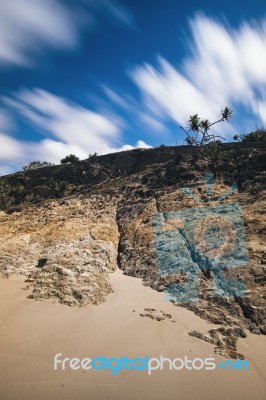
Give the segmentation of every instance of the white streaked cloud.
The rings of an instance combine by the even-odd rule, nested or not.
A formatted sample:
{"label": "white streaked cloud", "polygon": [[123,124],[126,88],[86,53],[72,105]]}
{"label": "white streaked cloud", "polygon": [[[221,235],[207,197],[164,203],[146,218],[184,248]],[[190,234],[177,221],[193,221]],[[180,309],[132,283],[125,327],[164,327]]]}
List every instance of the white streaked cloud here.
{"label": "white streaked cloud", "polygon": [[74,49],[78,47],[80,41],[80,37],[83,30],[91,30],[102,23],[106,20],[131,27],[135,26],[132,14],[125,7],[113,0],[77,0],[71,4],[61,0],[14,0],[6,1],[4,0],[0,2],[0,67],[11,64],[32,67],[38,60],[38,56],[44,49]]}
{"label": "white streaked cloud", "polygon": [[120,108],[127,117],[129,121],[132,121],[136,127],[140,127],[149,134],[150,129],[153,135],[157,133],[163,134],[167,134],[167,129],[162,119],[158,114],[153,112],[153,110],[143,109],[143,105],[138,102],[131,96],[127,94],[118,92],[105,85],[101,85],[102,90],[107,98],[109,102],[109,106],[113,107]]}
{"label": "white streaked cloud", "polygon": [[144,112],[139,112],[138,116],[139,120],[139,122],[152,131],[152,134],[157,133],[164,133],[168,130],[167,129],[163,123],[159,120],[157,116],[156,117],[150,113]]}
{"label": "white streaked cloud", "polygon": [[13,161],[18,157],[20,157],[22,148],[19,142],[15,139],[14,139],[3,133],[0,133],[0,140],[1,144],[0,149],[0,160],[3,161],[9,161],[7,162]]}
{"label": "white streaked cloud", "polygon": [[3,131],[10,131],[15,128],[15,123],[12,117],[9,112],[5,109],[4,108],[0,108],[0,132]]}
{"label": "white streaked cloud", "polygon": [[[24,119],[35,129],[44,135],[44,139],[36,141],[28,141],[15,139],[5,133],[0,133],[1,146],[0,151],[0,168],[3,172],[21,168],[24,164],[34,160],[47,161],[57,163],[68,154],[73,153],[82,159],[87,158],[88,154],[96,152],[102,154],[132,149],[137,147],[151,147],[142,140],[138,140],[135,146],[124,144],[121,135],[124,122],[121,118],[108,112],[105,114],[95,112],[46,91],[40,89],[24,90],[12,97],[2,97],[3,103]],[[14,159],[16,163],[15,169],[13,163]]]}
{"label": "white streaked cloud", "polygon": [[76,47],[78,40],[78,31],[74,21],[71,17],[69,10],[56,0],[14,0],[10,1],[1,1],[0,8],[0,63],[17,64],[26,66],[31,65],[31,58],[33,53],[38,52],[41,45],[56,48],[72,48]]}
{"label": "white streaked cloud", "polygon": [[93,149],[97,152],[102,153],[104,147],[108,148],[108,142],[115,142],[119,140],[120,130],[118,119],[115,122],[105,116],[80,106],[41,89],[35,89],[31,91],[25,90],[18,93],[15,100],[4,99],[6,104],[14,106],[20,114],[22,114],[29,122],[37,127],[48,135],[52,134],[54,138],[58,140],[73,146],[78,146],[85,154]]}
{"label": "white streaked cloud", "polygon": [[128,101],[121,95],[119,94],[109,87],[105,85],[101,85],[101,87],[103,91],[107,98],[111,101],[112,105],[115,105],[126,110],[130,110],[130,105]]}
{"label": "white streaked cloud", "polygon": [[209,101],[206,103],[204,94],[199,90],[185,77],[173,67],[164,58],[158,57],[159,68],[146,64],[142,67],[136,68],[131,74],[134,81],[142,91],[144,102],[148,108],[156,114],[162,115],[166,115],[177,122],[182,121],[186,121],[188,116],[188,112],[193,113],[193,109],[204,115],[211,110],[213,115],[215,111],[215,106]]}
{"label": "white streaked cloud", "polygon": [[[158,56],[156,65],[146,63],[132,69],[129,73],[130,77],[138,87],[142,95],[143,106],[162,117],[169,118],[178,123],[184,125],[191,114],[199,113],[201,117],[216,120],[219,115],[220,110],[226,106],[236,109],[240,106],[247,110],[258,124],[262,123],[266,124],[265,99],[266,83],[266,19],[256,24],[243,23],[238,29],[231,28],[201,14],[197,14],[190,24],[193,39],[187,44],[191,51],[190,56],[184,59],[180,68],[175,67],[162,57]],[[215,126],[218,131],[230,132],[229,138],[236,130],[232,125],[226,125]]]}

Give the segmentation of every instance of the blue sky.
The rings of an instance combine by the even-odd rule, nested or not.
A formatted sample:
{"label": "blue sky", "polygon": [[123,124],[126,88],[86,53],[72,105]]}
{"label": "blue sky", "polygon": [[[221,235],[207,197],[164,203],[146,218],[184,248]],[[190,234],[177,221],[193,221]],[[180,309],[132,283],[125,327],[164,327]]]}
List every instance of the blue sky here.
{"label": "blue sky", "polygon": [[185,126],[190,114],[198,113],[203,117],[213,121],[217,119],[222,108],[228,105],[234,109],[234,117],[231,122],[215,127],[229,142],[235,133],[246,133],[258,126],[266,125],[266,9],[264,0],[215,2],[208,0],[179,2],[175,0],[156,1],[142,0],[10,0],[0,2],[0,81],[1,85],[0,102],[0,175],[20,170],[27,163],[34,160],[44,160],[57,163],[67,154],[74,153],[82,159],[94,152],[101,154],[140,147],[183,144],[184,138],[180,125]]}

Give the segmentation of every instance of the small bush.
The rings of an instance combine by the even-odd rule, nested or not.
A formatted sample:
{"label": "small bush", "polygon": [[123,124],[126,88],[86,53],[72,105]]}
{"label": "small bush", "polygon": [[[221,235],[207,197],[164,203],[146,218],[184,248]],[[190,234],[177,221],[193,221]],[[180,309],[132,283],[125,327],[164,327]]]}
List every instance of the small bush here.
{"label": "small bush", "polygon": [[51,163],[46,161],[33,161],[23,167],[24,172],[25,171],[38,169],[44,167],[51,166],[55,165]]}
{"label": "small bush", "polygon": [[23,192],[24,188],[24,186],[20,184],[11,185],[2,179],[0,179],[0,209],[7,211],[16,204],[16,198],[19,193]]}
{"label": "small bush", "polygon": [[51,178],[48,182],[48,186],[54,193],[56,197],[62,197],[64,194],[66,190],[68,183],[64,180],[57,180],[53,178]]}
{"label": "small bush", "polygon": [[235,140],[237,140],[245,143],[258,142],[265,142],[266,140],[266,128],[262,127],[261,128],[257,128],[256,130],[251,132],[247,134],[240,135],[236,135],[232,138]]}
{"label": "small bush", "polygon": [[95,153],[91,154],[89,154],[88,158],[93,161],[97,158],[98,154],[96,151]]}
{"label": "small bush", "polygon": [[61,164],[70,163],[77,163],[79,160],[79,158],[73,154],[71,154],[67,156],[61,160]]}

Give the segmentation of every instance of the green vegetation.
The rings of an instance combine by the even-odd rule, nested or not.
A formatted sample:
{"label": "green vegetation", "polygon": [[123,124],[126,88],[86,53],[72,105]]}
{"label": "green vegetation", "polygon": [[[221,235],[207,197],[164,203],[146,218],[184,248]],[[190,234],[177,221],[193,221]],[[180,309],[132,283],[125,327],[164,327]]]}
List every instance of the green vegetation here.
{"label": "green vegetation", "polygon": [[221,118],[214,122],[211,122],[207,119],[201,119],[197,114],[191,115],[188,121],[188,129],[184,129],[181,125],[180,128],[187,134],[186,140],[187,144],[191,146],[202,146],[210,143],[217,142],[221,142],[220,139],[225,140],[223,137],[210,133],[210,129],[216,124],[220,122],[227,121],[232,117],[233,111],[229,107],[225,107],[221,112]]}
{"label": "green vegetation", "polygon": [[35,170],[40,168],[49,166],[53,166],[54,164],[51,163],[46,161],[33,161],[23,167],[23,170],[26,171],[31,170]]}
{"label": "green vegetation", "polygon": [[222,151],[222,147],[220,141],[216,141],[211,143],[207,145],[209,146],[205,146],[200,149],[200,152],[203,159],[207,160],[210,164],[210,168],[213,174],[216,175],[217,169],[217,165],[219,164],[221,156]]}
{"label": "green vegetation", "polygon": [[184,129],[181,125],[180,128],[187,134],[186,140],[187,144],[192,147],[196,147],[195,151],[192,154],[192,164],[195,165],[196,161],[200,158],[208,161],[210,169],[215,176],[216,174],[218,165],[220,161],[222,149],[221,144],[221,139],[225,140],[224,138],[211,132],[210,131],[213,126],[218,123],[226,121],[228,122],[232,116],[233,110],[226,106],[221,112],[221,117],[217,121],[211,122],[207,119],[201,119],[197,114],[191,115],[188,121],[188,128]]}
{"label": "green vegetation", "polygon": [[240,141],[245,143],[260,142],[265,142],[266,140],[266,128],[263,127],[259,127],[261,128],[257,128],[255,131],[249,132],[251,133],[240,135],[236,135],[232,138],[235,140]]}
{"label": "green vegetation", "polygon": [[24,190],[24,186],[20,184],[12,185],[8,184],[5,180],[1,179],[0,180],[0,209],[7,211],[14,206],[16,202],[15,199],[15,195],[20,193]]}
{"label": "green vegetation", "polygon": [[61,160],[61,164],[72,163],[77,163],[79,160],[79,158],[73,154],[71,154],[67,156]]}
{"label": "green vegetation", "polygon": [[92,161],[96,160],[96,159],[98,155],[98,153],[96,152],[92,154],[87,155],[89,156],[87,157]]}
{"label": "green vegetation", "polygon": [[51,178],[48,182],[48,186],[53,192],[56,197],[62,197],[65,193],[68,184],[67,181],[63,180],[57,180],[53,178]]}

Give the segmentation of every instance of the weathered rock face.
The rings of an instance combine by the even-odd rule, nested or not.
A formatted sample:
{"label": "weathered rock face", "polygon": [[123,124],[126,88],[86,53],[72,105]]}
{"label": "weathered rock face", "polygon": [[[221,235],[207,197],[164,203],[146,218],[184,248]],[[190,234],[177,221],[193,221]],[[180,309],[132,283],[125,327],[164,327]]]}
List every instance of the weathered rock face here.
{"label": "weathered rock face", "polygon": [[[164,148],[117,153],[70,165],[45,168],[41,170],[15,174],[4,179],[9,186],[20,184],[23,188],[18,193],[9,189],[8,195],[14,203],[8,213],[2,212],[0,220],[1,243],[0,248],[0,267],[3,274],[21,273],[27,276],[27,282],[33,289],[31,297],[38,299],[49,298],[71,305],[82,305],[101,302],[110,291],[109,274],[118,265],[126,274],[142,278],[145,285],[160,291],[178,283],[187,283],[185,261],[194,266],[198,277],[198,301],[176,302],[192,310],[203,318],[215,323],[250,329],[254,333],[265,333],[265,290],[266,260],[265,237],[265,191],[266,185],[265,162],[265,145],[223,144],[221,156],[215,170],[217,177],[210,194],[206,189],[205,173],[210,171],[210,163],[186,147]],[[224,277],[243,281],[247,290],[245,296],[225,295],[215,297],[213,291],[214,270],[208,267],[208,258],[200,256],[204,240],[199,227],[197,232],[198,250],[192,249],[188,239],[193,227],[185,229],[179,213],[187,210],[215,208],[218,204],[224,206],[237,204],[242,207],[248,258],[245,264],[223,269]],[[163,220],[163,237],[167,239],[158,247],[154,223],[155,215]],[[51,178],[56,182],[65,182],[66,188],[63,193],[54,189],[55,183],[49,192],[45,190]],[[224,198],[220,198],[229,190],[234,181],[238,184],[239,190]],[[160,258],[169,257],[168,272],[160,269]],[[229,236],[228,246],[240,236],[238,230],[235,236]],[[182,258],[181,269],[173,269]],[[222,220],[217,222],[218,228],[224,229]],[[177,213],[175,218],[168,218],[171,213]],[[175,239],[177,230],[180,234],[177,243]],[[184,186],[190,188],[191,192],[183,190]]]}
{"label": "weathered rock face", "polygon": [[5,277],[13,273],[25,274],[30,287],[34,288],[29,297],[36,299],[52,298],[65,304],[71,305],[85,305],[89,303],[97,304],[104,301],[106,295],[112,291],[108,276],[116,267],[118,239],[118,231],[115,219],[115,202],[107,203],[107,199],[100,196],[94,196],[88,199],[76,199],[60,200],[48,203],[38,207],[30,207],[20,212],[15,212],[10,215],[1,213],[0,220],[1,234],[0,269]]}
{"label": "weathered rock face", "polygon": [[[265,283],[266,269],[264,264],[265,254],[265,191],[258,194],[237,193],[222,202],[223,204],[238,203],[242,205],[249,259],[243,266],[235,266],[224,271],[225,277],[243,281],[247,288],[247,295],[243,297],[222,296],[218,297],[213,297],[213,274],[211,269],[205,269],[201,258],[196,259],[190,247],[186,245],[186,241],[179,242],[175,239],[176,250],[171,246],[165,250],[164,256],[166,259],[168,249],[172,258],[175,250],[178,254],[178,260],[184,256],[183,268],[186,264],[194,265],[198,271],[199,297],[198,301],[178,303],[192,310],[202,317],[218,324],[226,324],[247,327],[254,333],[265,333]],[[176,212],[178,210],[192,209],[200,206],[194,199],[189,197],[182,192],[181,188],[171,188],[171,190],[156,192],[156,200],[144,201],[140,206],[141,199],[131,199],[135,206],[131,204],[127,209],[121,208],[118,213],[121,226],[120,253],[120,267],[129,275],[142,277],[146,284],[158,290],[163,290],[172,283],[179,283],[186,282],[186,274],[161,274],[158,268],[158,253],[160,249],[156,246],[152,224],[152,215],[158,211],[167,215],[170,211]],[[213,198],[223,194],[229,187],[220,181],[214,185]],[[204,188],[204,179],[193,184],[195,190]],[[166,235],[164,243],[170,243],[171,237]],[[210,207],[215,205],[214,200],[207,203]]]}

